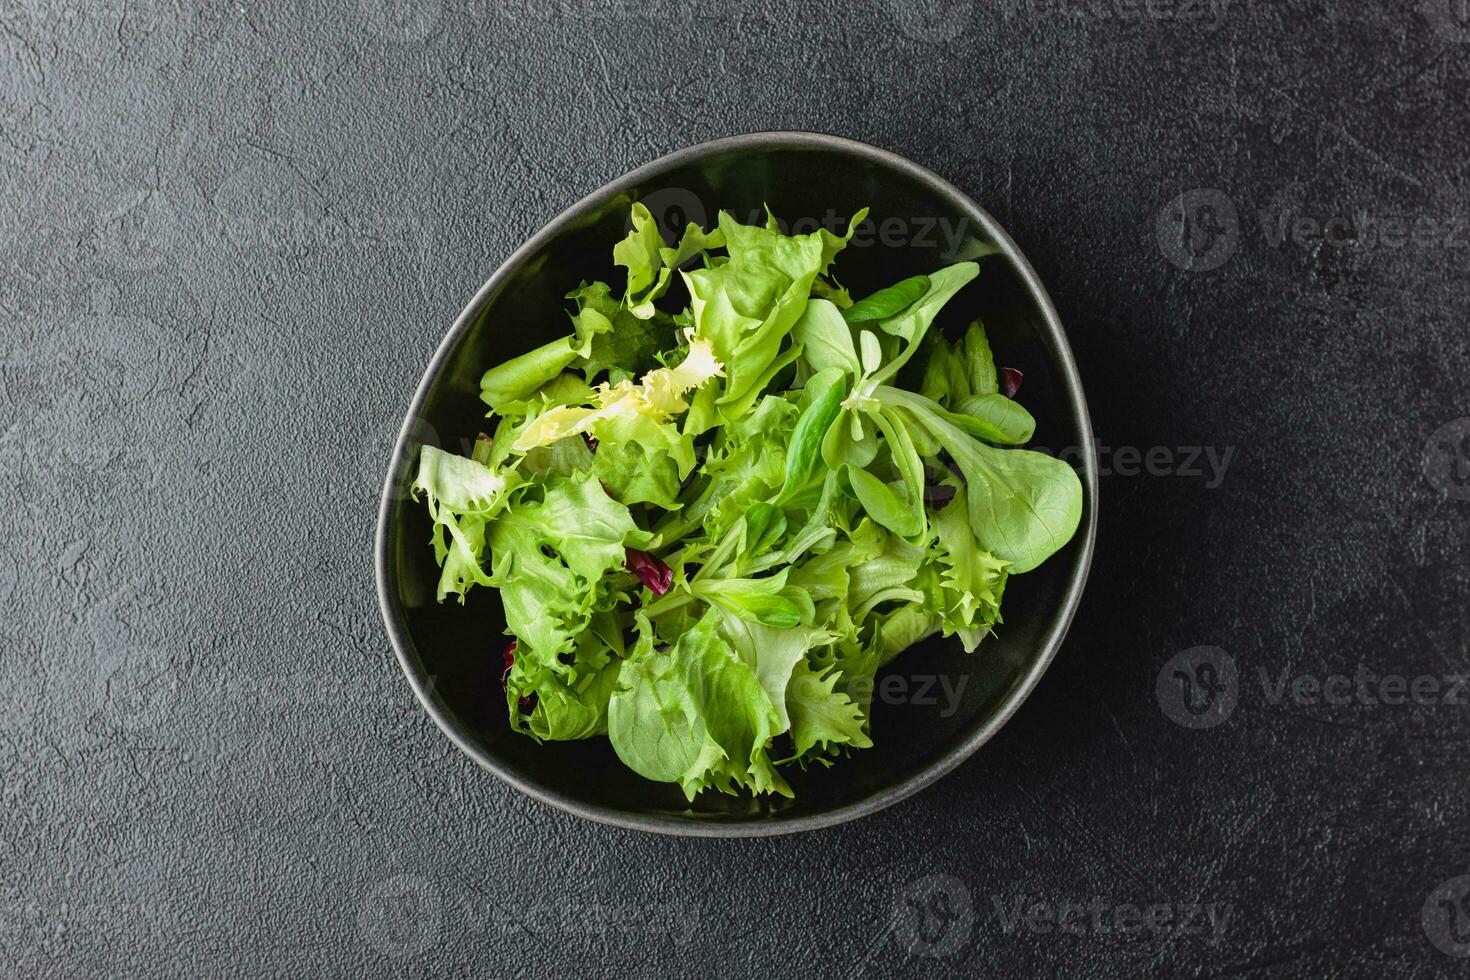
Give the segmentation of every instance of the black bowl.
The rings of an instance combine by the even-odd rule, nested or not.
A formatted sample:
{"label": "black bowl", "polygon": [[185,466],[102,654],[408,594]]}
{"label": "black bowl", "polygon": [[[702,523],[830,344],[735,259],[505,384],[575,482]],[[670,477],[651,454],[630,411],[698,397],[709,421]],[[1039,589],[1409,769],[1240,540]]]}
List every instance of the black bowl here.
{"label": "black bowl", "polygon": [[[513,254],[479,290],[445,337],[419,386],[396,444],[380,510],[375,556],[380,602],[393,647],[416,695],[440,728],[477,762],[521,791],[573,814],[619,826],[683,835],[748,836],[815,830],[874,812],[918,791],[958,765],[999,730],[1035,686],[1059,647],[1078,605],[1092,554],[1096,521],[1097,463],[1090,422],[1075,365],[1055,310],[1029,262],[991,216],[955,187],[907,159],[857,142],[811,133],[764,133],[723,139],[679,151],[617,179],[562,213]],[[1024,371],[1023,401],[1038,421],[1035,444],[1066,452],[1082,477],[1086,504],[1081,526],[1071,543],[1039,569],[1009,583],[998,633],[969,656],[955,639],[934,638],[902,654],[880,679],[872,717],[873,746],[827,768],[789,774],[796,798],[759,798],[704,792],[690,805],[676,786],[647,781],[623,766],[606,739],[540,744],[509,729],[499,685],[504,619],[493,590],[473,590],[465,606],[433,600],[437,577],[425,508],[407,494],[419,447],[426,442],[465,452],[485,423],[477,382],[485,368],[569,332],[563,295],[585,278],[620,282],[609,252],[639,199],[668,227],[712,222],[721,209],[748,223],[767,206],[797,232],[836,224],[861,207],[872,207],[871,225],[839,256],[835,274],[855,295],[955,261],[978,257],[982,276],[958,296],[938,325],[952,335],[975,315],[984,318],[999,363]]]}

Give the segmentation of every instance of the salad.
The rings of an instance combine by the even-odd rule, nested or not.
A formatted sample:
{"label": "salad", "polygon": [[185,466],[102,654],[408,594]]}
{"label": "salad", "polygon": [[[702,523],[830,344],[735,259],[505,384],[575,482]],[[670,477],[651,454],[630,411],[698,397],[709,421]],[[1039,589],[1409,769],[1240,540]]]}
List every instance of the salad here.
{"label": "salad", "polygon": [[645,206],[633,204],[629,234],[611,252],[627,283],[584,282],[569,293],[570,334],[486,371],[480,387],[494,423],[466,457],[424,446],[413,488],[432,516],[439,600],[482,586],[497,589],[507,627],[501,679],[512,728],[540,741],[607,737],[623,763],[650,780],[677,783],[691,802],[702,789],[793,795],[782,768],[820,764],[870,744],[869,707],[875,673],[905,649],[934,634],[954,636],[972,653],[996,625],[1007,579],[1035,568],[1071,539],[1082,515],[1081,481],[1065,462],[1021,447],[1033,434],[1033,417],[1015,399],[1021,373],[997,366],[978,320],[952,342],[932,328],[936,315],[980,273],[975,262],[961,262],[854,299],[833,274],[834,262],[868,212],[855,215],[845,233],[782,234],[776,221],[744,226],[724,212],[712,230],[693,224],[670,246]]}

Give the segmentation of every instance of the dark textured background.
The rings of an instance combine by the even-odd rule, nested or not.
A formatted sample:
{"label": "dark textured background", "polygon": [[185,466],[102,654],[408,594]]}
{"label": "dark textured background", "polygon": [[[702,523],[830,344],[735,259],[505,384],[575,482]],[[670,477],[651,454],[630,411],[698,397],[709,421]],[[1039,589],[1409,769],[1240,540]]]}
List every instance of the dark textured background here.
{"label": "dark textured background", "polygon": [[[1465,976],[1470,905],[1452,917],[1470,871],[1470,705],[1303,704],[1272,685],[1354,671],[1443,679],[1469,671],[1470,437],[1450,424],[1469,415],[1466,267],[1470,267],[1470,20],[1463,4],[1106,2],[835,0],[823,4],[422,0],[239,4],[189,0],[8,0],[0,10],[0,227],[3,366],[0,718],[0,962],[5,976],[891,975]],[[910,155],[971,193],[1006,225],[1044,275],[1068,328],[1106,447],[1234,450],[1222,480],[1174,463],[1104,476],[1097,563],[1072,635],[1039,690],[991,745],[932,790],[854,825],[789,839],[671,840],[593,826],[524,799],[461,756],[414,703],[387,646],[373,595],[370,543],[386,451],[426,361],[463,302],[520,240],[586,192],[657,155],[712,136],[775,128],[828,130]],[[1203,645],[1238,670],[1231,714],[1207,730],[1177,725],[1172,657]],[[1103,931],[1130,906],[1200,904],[1229,915],[1220,933]],[[1097,906],[1062,934],[1015,924],[1016,904]],[[1177,248],[1170,202],[1197,188],[1219,193],[1186,197],[1195,258]],[[1277,230],[1297,217],[1340,219],[1332,242]]]}

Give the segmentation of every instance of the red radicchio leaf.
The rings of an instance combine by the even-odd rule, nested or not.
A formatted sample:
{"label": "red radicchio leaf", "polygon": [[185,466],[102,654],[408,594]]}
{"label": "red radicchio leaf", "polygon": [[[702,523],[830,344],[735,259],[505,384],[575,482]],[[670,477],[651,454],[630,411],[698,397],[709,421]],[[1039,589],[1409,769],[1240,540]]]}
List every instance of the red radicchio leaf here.
{"label": "red radicchio leaf", "polygon": [[942,511],[957,495],[955,487],[945,484],[939,484],[927,487],[924,495],[935,512]]}
{"label": "red radicchio leaf", "polygon": [[1014,398],[1021,386],[1024,376],[1022,372],[1016,369],[1007,367],[999,369],[1000,390],[1008,398]]}
{"label": "red radicchio leaf", "polygon": [[644,551],[628,548],[626,552],[627,568],[646,586],[657,596],[664,596],[672,585],[672,569],[657,557]]}
{"label": "red radicchio leaf", "polygon": [[502,688],[505,688],[509,673],[512,668],[515,659],[514,654],[518,645],[517,641],[513,640],[503,649],[503,670],[501,678]]}

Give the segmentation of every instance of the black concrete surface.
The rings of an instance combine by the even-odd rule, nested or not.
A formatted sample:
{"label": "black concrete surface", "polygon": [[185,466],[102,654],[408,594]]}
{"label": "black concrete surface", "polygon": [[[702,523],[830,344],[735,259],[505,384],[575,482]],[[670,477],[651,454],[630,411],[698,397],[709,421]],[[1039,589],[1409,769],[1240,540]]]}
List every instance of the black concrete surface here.
{"label": "black concrete surface", "polygon": [[[1466,551],[1470,538],[1470,165],[1470,15],[1456,0],[1398,3],[848,0],[806,5],[613,0],[366,0],[240,4],[198,0],[9,0],[0,10],[0,364],[3,545],[0,549],[0,976],[934,976],[1437,977],[1470,971],[1470,710]],[[726,842],[661,838],[590,825],[519,796],[458,753],[414,703],[387,646],[373,594],[370,543],[385,456],[416,381],[443,332],[477,286],[531,232],[587,191],[655,156],[706,138],[762,129],[813,129],[861,139],[912,157],[969,191],[1008,227],[1047,281],[1070,332],[1108,464],[1093,580],[1069,640],[1039,690],[991,745],[931,790],[861,822],[801,837]]]}

